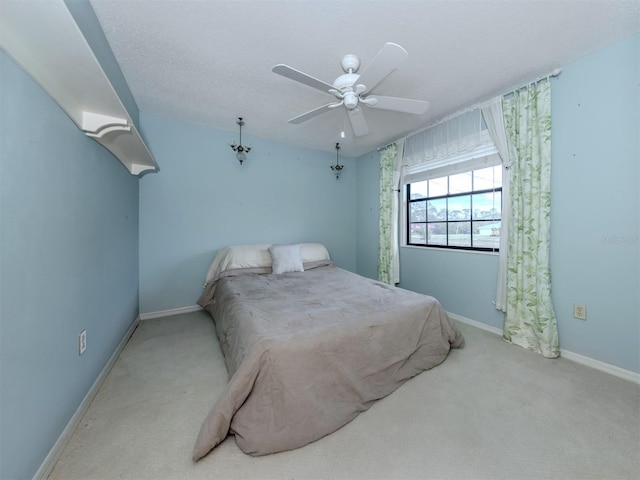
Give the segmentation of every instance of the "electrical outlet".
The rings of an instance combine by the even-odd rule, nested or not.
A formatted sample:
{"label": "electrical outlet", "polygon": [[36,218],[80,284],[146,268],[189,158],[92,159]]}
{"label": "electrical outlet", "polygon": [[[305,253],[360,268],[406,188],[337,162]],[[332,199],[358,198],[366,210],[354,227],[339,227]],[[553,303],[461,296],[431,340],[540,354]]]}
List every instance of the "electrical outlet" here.
{"label": "electrical outlet", "polygon": [[86,330],[83,330],[78,336],[78,349],[79,355],[82,355],[86,349]]}
{"label": "electrical outlet", "polygon": [[582,320],[586,320],[586,306],[582,304],[574,304],[573,307],[573,314],[574,318],[580,319]]}

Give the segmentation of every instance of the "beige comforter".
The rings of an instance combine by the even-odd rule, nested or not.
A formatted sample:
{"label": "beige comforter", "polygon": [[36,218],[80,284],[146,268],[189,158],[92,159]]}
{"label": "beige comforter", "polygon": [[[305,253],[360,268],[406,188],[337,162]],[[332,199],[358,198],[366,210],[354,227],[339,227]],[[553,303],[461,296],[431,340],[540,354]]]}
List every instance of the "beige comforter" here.
{"label": "beige comforter", "polygon": [[391,393],[410,378],[441,363],[451,348],[461,347],[465,341],[436,299],[371,280],[330,265],[305,271],[280,275],[241,275],[225,277],[216,283],[214,300],[207,307],[215,320],[216,330],[231,379],[224,392],[203,422],[193,453],[194,461],[202,457],[232,433],[242,451],[252,455],[262,455],[297,448],[314,441],[336,430],[370,407],[373,402]]}

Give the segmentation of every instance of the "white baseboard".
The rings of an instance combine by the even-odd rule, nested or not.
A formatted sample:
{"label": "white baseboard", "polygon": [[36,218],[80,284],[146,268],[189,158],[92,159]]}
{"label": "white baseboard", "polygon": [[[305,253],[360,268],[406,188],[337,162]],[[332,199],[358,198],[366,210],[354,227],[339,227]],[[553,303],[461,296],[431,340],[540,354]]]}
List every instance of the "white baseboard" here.
{"label": "white baseboard", "polygon": [[[561,357],[574,362],[599,370],[635,383],[640,385],[640,374],[588,357],[564,349],[560,349]],[[454,313],[447,312],[448,316],[452,319],[498,335],[502,337],[503,333],[501,329],[482,323]]]}
{"label": "white baseboard", "polygon": [[459,322],[471,325],[480,329],[502,336],[503,333],[501,329],[489,325],[481,322],[476,321],[460,315],[449,312],[446,314],[452,319]]}
{"label": "white baseboard", "polygon": [[624,379],[640,385],[640,374],[609,364],[567,350],[561,349],[561,357],[602,371]]}
{"label": "white baseboard", "polygon": [[34,476],[34,480],[45,480],[50,474],[59,457],[71,438],[76,428],[81,421],[83,417],[114,364],[138,325],[140,319],[139,315],[131,325],[114,352],[97,378],[54,445],[38,470]]}
{"label": "white baseboard", "polygon": [[176,315],[194,312],[202,310],[202,307],[195,305],[193,306],[181,307],[173,309],[146,313],[140,314],[140,320],[146,320]]}

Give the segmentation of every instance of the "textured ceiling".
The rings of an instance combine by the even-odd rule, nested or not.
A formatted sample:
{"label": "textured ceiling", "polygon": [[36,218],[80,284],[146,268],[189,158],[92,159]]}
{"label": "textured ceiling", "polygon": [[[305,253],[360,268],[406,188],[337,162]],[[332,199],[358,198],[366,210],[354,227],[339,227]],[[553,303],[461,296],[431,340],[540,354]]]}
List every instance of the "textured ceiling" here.
{"label": "textured ceiling", "polygon": [[[358,156],[424,127],[444,116],[528,82],[570,62],[640,32],[640,0],[510,0],[334,1],[90,0],[140,110],[237,132],[236,118],[242,116],[247,121],[242,133],[331,152],[338,140],[345,155]],[[364,111],[371,133],[355,138],[345,120],[346,139],[338,138],[345,115],[341,107],[298,126],[289,124],[288,119],[330,102],[333,97],[273,73],[272,67],[281,62],[331,84],[342,72],[339,62],[346,53],[358,54],[364,69],[386,42],[394,42],[406,48],[410,58],[374,89],[375,93],[430,101],[429,111],[421,116],[369,109]]]}

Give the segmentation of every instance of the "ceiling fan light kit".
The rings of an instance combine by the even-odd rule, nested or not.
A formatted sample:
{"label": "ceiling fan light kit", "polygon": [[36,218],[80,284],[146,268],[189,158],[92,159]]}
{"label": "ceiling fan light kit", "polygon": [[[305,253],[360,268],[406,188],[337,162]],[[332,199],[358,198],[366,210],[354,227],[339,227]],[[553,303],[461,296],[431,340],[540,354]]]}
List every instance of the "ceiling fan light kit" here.
{"label": "ceiling fan light kit", "polygon": [[377,95],[371,91],[402,63],[407,59],[408,53],[404,48],[388,41],[382,48],[373,60],[360,74],[356,73],[360,67],[360,60],[356,55],[350,54],[345,55],[340,63],[345,73],[341,75],[331,84],[325,82],[284,64],[280,64],[273,67],[272,71],[285,77],[334,96],[337,101],[319,107],[289,120],[293,124],[300,124],[343,105],[349,114],[349,119],[355,136],[362,136],[368,134],[369,130],[360,104],[376,109],[419,115],[424,114],[430,105],[427,101]]}

